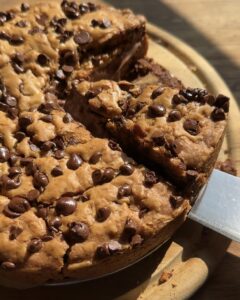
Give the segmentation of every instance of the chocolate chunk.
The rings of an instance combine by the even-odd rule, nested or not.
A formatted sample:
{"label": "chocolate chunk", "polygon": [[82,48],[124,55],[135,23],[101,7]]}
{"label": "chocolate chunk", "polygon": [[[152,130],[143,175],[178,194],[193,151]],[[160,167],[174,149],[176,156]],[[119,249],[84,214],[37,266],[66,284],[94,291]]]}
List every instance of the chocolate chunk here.
{"label": "chocolate chunk", "polygon": [[75,154],[71,154],[69,159],[67,163],[67,167],[72,170],[76,170],[77,169],[82,165],[83,161],[81,157],[79,155]]}
{"label": "chocolate chunk", "polygon": [[30,125],[33,121],[31,117],[29,116],[23,116],[19,118],[19,125],[22,129],[26,129],[26,127]]}
{"label": "chocolate chunk", "polygon": [[32,254],[40,251],[42,247],[42,240],[38,238],[33,238],[29,243],[27,248],[28,252]]}
{"label": "chocolate chunk", "polygon": [[164,88],[163,87],[159,87],[153,91],[151,95],[151,99],[153,100],[157,98],[159,96],[163,94],[164,90]]}
{"label": "chocolate chunk", "polygon": [[144,185],[147,187],[151,187],[155,184],[157,183],[158,179],[154,171],[146,171],[144,175]]}
{"label": "chocolate chunk", "polygon": [[77,43],[79,45],[84,45],[89,43],[92,42],[92,38],[88,32],[84,30],[82,30],[80,31],[74,35],[74,38],[73,38],[76,44]]}
{"label": "chocolate chunk", "polygon": [[13,45],[17,46],[23,44],[24,42],[24,38],[20,36],[14,35],[12,36],[11,37],[9,42]]}
{"label": "chocolate chunk", "polygon": [[16,266],[13,262],[7,261],[3,262],[2,261],[1,267],[3,270],[10,271],[15,269],[16,267]]}
{"label": "chocolate chunk", "polygon": [[120,187],[119,186],[118,192],[118,196],[117,194],[118,198],[120,198],[130,196],[132,192],[131,186],[130,185],[126,183],[127,184],[125,184]]}
{"label": "chocolate chunk", "polygon": [[116,241],[112,240],[109,240],[111,241],[105,243],[97,248],[96,253],[96,257],[100,259],[105,258],[111,255],[119,253],[121,251],[122,247],[120,243]]}
{"label": "chocolate chunk", "polygon": [[30,9],[30,5],[27,3],[22,3],[21,6],[21,11],[24,12],[28,11]]}
{"label": "chocolate chunk", "polygon": [[171,195],[169,199],[171,205],[173,209],[175,209],[179,207],[183,202],[184,201],[183,197],[179,196]]}
{"label": "chocolate chunk", "polygon": [[166,108],[163,105],[159,104],[153,104],[148,107],[148,113],[150,117],[160,117],[164,116],[166,112]]}
{"label": "chocolate chunk", "polygon": [[199,122],[196,120],[192,119],[188,119],[186,120],[185,120],[183,124],[183,128],[190,134],[192,135],[196,135],[199,134],[200,130],[199,126]]}
{"label": "chocolate chunk", "polygon": [[100,157],[101,159],[102,153],[99,151],[96,152],[90,157],[89,162],[91,164],[96,164],[98,161],[99,163]]}
{"label": "chocolate chunk", "polygon": [[27,135],[23,132],[19,131],[17,133],[16,131],[15,138],[19,141],[17,142],[21,142],[26,136]]}
{"label": "chocolate chunk", "polygon": [[66,216],[71,214],[75,211],[77,207],[77,203],[76,202],[73,198],[69,197],[62,197],[57,201],[56,206],[56,210],[57,214]]}
{"label": "chocolate chunk", "polygon": [[26,196],[28,200],[30,203],[36,201],[40,195],[40,192],[38,190],[34,189],[32,190],[30,190],[27,194],[27,196]]}
{"label": "chocolate chunk", "polygon": [[65,123],[69,123],[72,122],[73,118],[72,117],[69,113],[66,113],[63,118],[63,122]]}
{"label": "chocolate chunk", "polygon": [[22,172],[21,168],[19,167],[10,167],[8,171],[9,173],[9,177],[12,178],[16,176],[16,175],[20,175]]}
{"label": "chocolate chunk", "polygon": [[159,134],[158,136],[153,136],[152,139],[155,147],[156,146],[163,146],[166,142],[164,135]]}
{"label": "chocolate chunk", "polygon": [[41,145],[41,150],[45,152],[51,151],[50,150],[55,148],[56,146],[56,144],[55,143],[51,141],[48,141],[44,143]]}
{"label": "chocolate chunk", "polygon": [[119,145],[114,141],[110,140],[108,144],[109,148],[115,151],[121,151],[121,149]]}
{"label": "chocolate chunk", "polygon": [[227,97],[221,94],[219,94],[216,99],[215,103],[214,104],[216,107],[221,108],[225,111],[223,112],[228,112],[229,110],[229,100],[231,100]]}
{"label": "chocolate chunk", "polygon": [[9,150],[5,147],[0,147],[0,163],[4,163],[5,162],[9,159],[10,155],[10,154]]}
{"label": "chocolate chunk", "polygon": [[34,186],[39,189],[39,188],[43,188],[47,186],[49,182],[48,179],[48,177],[43,173],[38,171],[38,172],[35,173],[33,179]]}
{"label": "chocolate chunk", "polygon": [[180,111],[176,110],[172,110],[171,112],[170,110],[167,120],[169,122],[173,122],[177,121],[181,119],[181,115]]}
{"label": "chocolate chunk", "polygon": [[57,166],[53,168],[51,172],[51,175],[55,177],[57,177],[63,175],[63,172],[60,166]]}
{"label": "chocolate chunk", "polygon": [[37,58],[37,63],[41,65],[42,66],[47,66],[49,63],[49,58],[44,54],[39,54]]}
{"label": "chocolate chunk", "polygon": [[10,210],[17,213],[21,214],[29,210],[30,208],[29,202],[24,198],[22,197],[16,196],[12,198],[8,205],[9,210]]}
{"label": "chocolate chunk", "polygon": [[120,170],[121,174],[126,175],[131,175],[134,171],[134,166],[128,163],[123,164],[120,168]]}
{"label": "chocolate chunk", "polygon": [[68,225],[69,229],[67,234],[67,238],[73,243],[80,243],[85,241],[88,237],[90,233],[89,227],[84,223],[82,222],[73,222],[69,224]]}
{"label": "chocolate chunk", "polygon": [[9,234],[9,240],[15,240],[23,231],[23,229],[17,226],[14,226],[14,225],[10,227]]}
{"label": "chocolate chunk", "polygon": [[54,152],[54,155],[57,160],[58,158],[58,160],[63,158],[64,156],[64,151],[62,150],[58,150]]}
{"label": "chocolate chunk", "polygon": [[103,222],[110,216],[111,212],[110,208],[106,207],[101,207],[103,208],[100,208],[97,210],[96,219],[98,222]]}
{"label": "chocolate chunk", "polygon": [[137,247],[142,244],[143,240],[144,239],[140,236],[142,235],[136,234],[134,235],[133,235],[131,239],[130,244],[133,248]]}
{"label": "chocolate chunk", "polygon": [[53,119],[52,115],[46,115],[42,117],[39,119],[47,123],[50,123],[54,120]]}

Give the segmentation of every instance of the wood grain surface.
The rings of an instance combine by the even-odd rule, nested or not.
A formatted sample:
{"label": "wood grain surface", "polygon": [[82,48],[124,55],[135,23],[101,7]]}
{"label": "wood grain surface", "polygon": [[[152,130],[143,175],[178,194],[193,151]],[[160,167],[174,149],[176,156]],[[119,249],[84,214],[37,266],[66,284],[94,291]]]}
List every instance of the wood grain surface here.
{"label": "wood grain surface", "polygon": [[[135,11],[144,14],[150,22],[161,27],[180,38],[200,52],[220,73],[231,89],[240,105],[240,86],[239,82],[240,74],[240,17],[239,19],[240,4],[240,0],[166,0],[162,1],[158,0],[107,0],[107,2],[119,7],[130,7]],[[192,299],[196,300],[229,299],[231,300],[240,299],[240,244],[232,243],[222,262],[216,270],[214,274]],[[10,2],[8,0],[0,0],[0,5],[4,5]],[[14,1],[18,3],[22,1]]]}
{"label": "wood grain surface", "polygon": [[[235,96],[240,107],[240,20],[239,16],[240,8],[240,0],[234,0],[146,0],[107,0],[107,2],[119,7],[130,7],[136,12],[143,14],[154,24],[163,28],[184,41],[200,53],[216,68],[228,85]],[[216,270],[214,274],[192,299],[196,300],[210,300],[214,299],[227,300],[231,300],[240,299],[240,244],[233,242],[229,248],[222,262]]]}

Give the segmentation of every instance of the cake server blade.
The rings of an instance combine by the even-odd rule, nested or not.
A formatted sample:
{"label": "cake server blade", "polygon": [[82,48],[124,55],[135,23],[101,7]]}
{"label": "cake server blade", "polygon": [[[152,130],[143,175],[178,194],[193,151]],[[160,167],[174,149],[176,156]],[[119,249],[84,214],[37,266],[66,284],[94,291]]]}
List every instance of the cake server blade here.
{"label": "cake server blade", "polygon": [[200,194],[197,200],[193,206],[189,214],[189,218],[221,234],[235,241],[240,242],[240,178],[231,175],[218,170],[214,169],[207,184],[203,189]]}

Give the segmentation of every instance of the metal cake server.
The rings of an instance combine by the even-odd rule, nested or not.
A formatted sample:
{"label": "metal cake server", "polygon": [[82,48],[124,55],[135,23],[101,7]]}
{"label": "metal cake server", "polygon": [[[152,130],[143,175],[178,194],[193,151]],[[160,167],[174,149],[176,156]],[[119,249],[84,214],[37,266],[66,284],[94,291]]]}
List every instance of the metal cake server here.
{"label": "metal cake server", "polygon": [[211,175],[207,184],[203,189],[200,194],[197,200],[193,206],[188,216],[191,219],[223,235],[235,241],[240,242],[240,178],[215,169],[214,170]]}

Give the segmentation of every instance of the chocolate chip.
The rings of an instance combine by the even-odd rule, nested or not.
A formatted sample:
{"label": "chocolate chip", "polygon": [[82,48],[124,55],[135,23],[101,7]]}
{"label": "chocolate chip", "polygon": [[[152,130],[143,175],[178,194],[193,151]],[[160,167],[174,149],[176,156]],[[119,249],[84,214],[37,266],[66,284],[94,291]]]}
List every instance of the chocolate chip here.
{"label": "chocolate chip", "polygon": [[18,109],[16,108],[9,108],[8,111],[8,117],[13,120],[16,119],[19,113]]}
{"label": "chocolate chip", "polygon": [[214,104],[216,107],[221,108],[226,112],[230,111],[229,110],[229,100],[231,100],[227,97],[221,94],[219,94],[216,99],[215,103]]}
{"label": "chocolate chip", "polygon": [[150,117],[160,117],[164,116],[166,112],[166,108],[163,105],[159,104],[153,104],[148,107],[148,113]]}
{"label": "chocolate chip", "polygon": [[131,239],[130,244],[133,248],[137,247],[142,244],[143,240],[144,239],[140,236],[142,235],[136,234],[134,235],[133,235]]}
{"label": "chocolate chip", "polygon": [[80,31],[74,35],[74,38],[73,38],[76,44],[77,43],[79,45],[84,45],[89,43],[92,42],[92,38],[88,32],[84,30],[82,30]]}
{"label": "chocolate chip", "polygon": [[7,96],[5,99],[5,102],[8,106],[13,107],[15,107],[17,104],[17,99],[15,97],[8,95]]}
{"label": "chocolate chip", "polygon": [[81,157],[79,155],[75,154],[71,154],[69,159],[67,163],[67,167],[72,170],[76,170],[77,169],[82,165],[83,161]]}
{"label": "chocolate chip", "polygon": [[65,80],[66,78],[65,74],[64,74],[63,70],[59,69],[58,71],[57,69],[55,76],[56,74],[56,79],[61,80]]}
{"label": "chocolate chip", "polygon": [[20,216],[22,214],[13,211],[11,210],[6,206],[3,211],[4,215],[8,217],[14,219],[12,218],[16,218]]}
{"label": "chocolate chip", "polygon": [[10,166],[14,166],[17,162],[18,161],[18,157],[14,154],[10,154],[10,156],[8,160]]}
{"label": "chocolate chip", "polygon": [[164,135],[159,134],[158,136],[153,136],[152,139],[155,147],[156,146],[163,146],[166,142]]}
{"label": "chocolate chip", "polygon": [[122,248],[120,243],[116,241],[112,240],[110,240],[110,241],[103,244],[97,248],[96,253],[96,257],[100,259],[105,258],[109,256],[120,252],[121,248]]}
{"label": "chocolate chip", "polygon": [[154,171],[146,171],[144,175],[144,185],[147,187],[151,187],[155,184],[156,184],[158,180],[156,175]]}
{"label": "chocolate chip", "polygon": [[0,102],[0,111],[7,112],[8,112],[9,107],[8,106],[7,104]]}
{"label": "chocolate chip", "polygon": [[7,18],[5,12],[0,12],[0,26],[3,26],[4,24],[7,20]]}
{"label": "chocolate chip", "polygon": [[38,207],[37,210],[37,216],[45,220],[47,219],[49,211],[48,207]]}
{"label": "chocolate chip", "polygon": [[79,6],[79,10],[82,15],[90,11],[89,7],[87,3],[81,3]]}
{"label": "chocolate chip", "polygon": [[105,182],[109,182],[114,178],[115,172],[112,168],[107,168],[103,171],[102,178],[102,182],[107,183]]}
{"label": "chocolate chip", "polygon": [[57,177],[63,175],[63,172],[60,166],[57,166],[53,168],[51,172],[51,175],[55,177]]}
{"label": "chocolate chip", "polygon": [[177,139],[173,141],[168,143],[165,145],[166,149],[170,151],[171,155],[171,156],[175,157],[173,156],[178,156],[178,155],[182,150],[182,145],[179,141],[179,139],[178,141]]}
{"label": "chocolate chip", "polygon": [[99,162],[100,158],[102,157],[102,153],[99,151],[96,152],[90,157],[89,162],[91,164],[97,164],[95,163]]}
{"label": "chocolate chip", "polygon": [[14,225],[10,227],[9,234],[9,240],[15,240],[23,231],[23,229],[17,226],[14,226]]}
{"label": "chocolate chip", "polygon": [[71,5],[72,4],[77,4],[73,2],[71,2],[70,1],[70,5],[64,5],[63,8],[63,10],[66,16],[70,19],[76,19],[80,16],[80,12],[79,12],[78,8],[74,7],[76,6]]}
{"label": "chocolate chip", "polygon": [[103,88],[98,87],[100,88],[91,89],[86,92],[85,97],[89,100],[95,97],[100,93],[101,93],[102,89]]}
{"label": "chocolate chip", "polygon": [[26,136],[27,135],[23,132],[19,131],[17,133],[16,131],[15,138],[19,141],[17,142],[21,142]]}
{"label": "chocolate chip", "polygon": [[85,202],[89,200],[90,199],[88,195],[83,195],[85,194],[81,195],[80,195],[77,200],[83,202]]}
{"label": "chocolate chip", "polygon": [[62,222],[60,218],[59,217],[55,217],[49,224],[50,227],[53,227],[58,230],[59,228],[62,224]]}
{"label": "chocolate chip", "polygon": [[108,18],[104,18],[100,23],[99,26],[100,28],[105,29],[109,28],[111,26],[111,22]]}
{"label": "chocolate chip", "polygon": [[64,65],[71,66],[75,66],[77,62],[77,58],[75,54],[72,50],[66,50],[65,52],[61,53],[61,64]]}
{"label": "chocolate chip", "polygon": [[126,175],[131,175],[134,171],[134,166],[128,163],[123,164],[120,168],[120,170],[121,174]]}
{"label": "chocolate chip", "polygon": [[11,36],[11,37],[9,42],[13,45],[17,46],[23,44],[24,42],[24,41],[23,37],[15,35]]}
{"label": "chocolate chip", "polygon": [[79,243],[83,242],[88,238],[89,234],[90,233],[89,228],[85,223],[81,222],[73,222],[69,224],[68,225],[69,229],[67,234],[67,238],[73,243]]}
{"label": "chocolate chip", "polygon": [[31,151],[36,151],[34,152],[38,151],[39,151],[39,150],[38,146],[30,141],[28,141],[29,145]]}
{"label": "chocolate chip", "polygon": [[130,238],[137,233],[137,227],[135,222],[130,218],[129,217],[126,221],[124,228],[124,232],[123,233],[125,238],[129,239]]}
{"label": "chocolate chip", "polygon": [[199,134],[200,130],[199,126],[199,122],[193,119],[189,119],[185,120],[183,124],[183,128],[190,134],[192,135],[196,135]]}
{"label": "chocolate chip", "polygon": [[69,113],[66,113],[63,118],[63,122],[65,123],[69,123],[72,122],[73,118],[72,117]]}
{"label": "chocolate chip", "polygon": [[30,9],[30,5],[27,3],[22,3],[21,6],[21,11],[24,12],[28,11]]}
{"label": "chocolate chip", "polygon": [[64,156],[64,151],[62,150],[58,150],[54,152],[54,154],[55,158],[59,160],[63,158]]}
{"label": "chocolate chip", "polygon": [[63,214],[62,215],[66,216],[71,214],[76,210],[77,204],[75,200],[73,198],[69,197],[62,197],[57,201],[56,206],[56,211],[59,215]]}
{"label": "chocolate chip", "polygon": [[12,198],[8,204],[8,208],[12,211],[21,214],[29,210],[30,208],[29,202],[24,198],[22,197],[16,196]]}
{"label": "chocolate chip", "polygon": [[11,37],[6,33],[4,31],[0,31],[0,39],[3,40],[10,41]]}
{"label": "chocolate chip", "polygon": [[181,115],[180,111],[176,110],[172,110],[171,112],[170,110],[167,120],[169,122],[173,122],[177,121],[181,119]]}
{"label": "chocolate chip", "polygon": [[101,21],[94,19],[92,19],[91,23],[92,27],[95,27],[100,26],[101,22]]}
{"label": "chocolate chip", "polygon": [[118,192],[118,196],[117,194],[118,198],[120,198],[130,196],[132,192],[131,186],[130,185],[125,183],[125,184],[120,187],[119,186]]}
{"label": "chocolate chip", "polygon": [[9,173],[9,177],[11,178],[17,175],[19,175],[23,172],[22,171],[20,167],[10,167],[8,171]]}
{"label": "chocolate chip", "polygon": [[41,65],[42,66],[47,66],[49,63],[49,58],[44,54],[39,54],[37,58],[37,63]]}
{"label": "chocolate chip", "polygon": [[68,74],[72,73],[74,69],[73,66],[67,65],[63,65],[62,68],[63,71]]}
{"label": "chocolate chip", "polygon": [[5,162],[9,159],[10,155],[10,153],[8,149],[6,147],[2,146],[1,148],[0,146],[0,163],[4,163]]}
{"label": "chocolate chip", "polygon": [[32,116],[23,116],[19,118],[19,125],[22,129],[26,129],[26,127],[30,125],[33,121],[31,117]]}
{"label": "chocolate chip", "polygon": [[28,25],[27,21],[23,20],[21,20],[17,22],[16,21],[15,26],[22,28],[23,28],[27,27],[27,23]]}
{"label": "chocolate chip", "polygon": [[48,21],[48,15],[45,13],[41,13],[41,14],[36,16],[35,18],[38,24],[43,25],[41,26],[46,26],[46,22]]}
{"label": "chocolate chip", "polygon": [[42,240],[38,238],[33,238],[29,243],[27,248],[28,252],[32,254],[40,251],[42,247]]}
{"label": "chocolate chip", "polygon": [[36,201],[40,195],[40,192],[38,190],[34,189],[32,190],[30,190],[27,194],[27,196],[26,196],[28,200],[30,203]]}
{"label": "chocolate chip", "polygon": [[179,196],[171,195],[169,199],[170,203],[172,207],[172,208],[176,209],[177,208],[182,204],[184,200],[183,197]]}
{"label": "chocolate chip", "polygon": [[29,164],[33,162],[33,158],[29,157],[27,158],[21,158],[20,163],[21,166],[24,167],[22,166],[27,166]]}
{"label": "chocolate chip", "polygon": [[16,266],[13,262],[7,261],[3,262],[2,261],[1,267],[3,270],[10,271],[15,269],[16,267]]}
{"label": "chocolate chip", "polygon": [[101,207],[103,208],[100,208],[97,210],[96,219],[98,222],[103,222],[110,216],[111,212],[110,208],[106,207]]}
{"label": "chocolate chip", "polygon": [[103,183],[102,182],[102,171],[100,170],[95,170],[94,172],[93,170],[92,177],[93,182],[95,185]]}
{"label": "chocolate chip", "polygon": [[39,188],[43,188],[47,186],[49,182],[48,179],[48,177],[43,173],[38,171],[38,172],[35,173],[33,179],[34,186],[39,189]]}
{"label": "chocolate chip", "polygon": [[12,179],[6,175],[2,175],[0,179],[0,185],[1,185],[3,189],[8,190],[15,189],[19,187],[21,183],[20,178],[19,176],[18,176],[13,179]]}
{"label": "chocolate chip", "polygon": [[121,150],[120,146],[115,142],[116,141],[110,140],[108,144],[109,148],[115,151],[121,151]]}
{"label": "chocolate chip", "polygon": [[42,117],[39,119],[47,123],[50,123],[54,120],[53,119],[52,115],[46,115]]}
{"label": "chocolate chip", "polygon": [[45,235],[40,239],[44,242],[47,242],[53,240],[54,237],[51,235],[47,234]]}
{"label": "chocolate chip", "polygon": [[55,148],[56,146],[56,144],[55,143],[51,141],[48,141],[44,143],[41,145],[41,150],[45,152],[51,151],[50,150]]}
{"label": "chocolate chip", "polygon": [[157,98],[159,96],[163,94],[164,90],[164,88],[163,87],[159,87],[153,91],[151,95],[151,99],[153,100]]}

